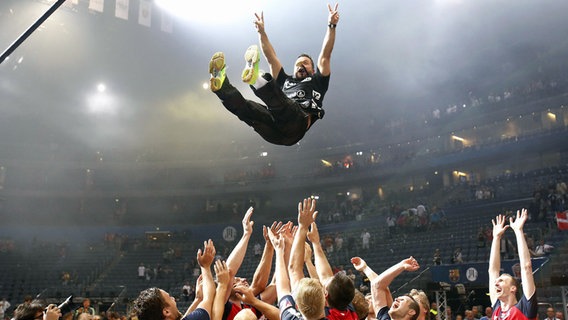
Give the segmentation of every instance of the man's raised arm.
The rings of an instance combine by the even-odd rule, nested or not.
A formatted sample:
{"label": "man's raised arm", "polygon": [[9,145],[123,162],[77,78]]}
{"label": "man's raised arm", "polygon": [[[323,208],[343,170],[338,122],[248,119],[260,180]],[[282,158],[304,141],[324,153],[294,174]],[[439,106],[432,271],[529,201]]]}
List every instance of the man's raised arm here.
{"label": "man's raised arm", "polygon": [[331,74],[330,63],[331,55],[334,45],[335,41],[336,29],[339,19],[338,4],[333,7],[329,4],[328,5],[329,14],[328,19],[328,24],[326,33],[324,37],[322,48],[318,59],[317,66],[320,71],[322,75],[327,76]]}
{"label": "man's raised arm", "polygon": [[282,67],[282,65],[276,54],[274,49],[265,31],[265,28],[263,12],[259,13],[261,14],[255,13],[256,20],[254,21],[255,27],[259,35],[259,40],[262,52],[266,59],[270,67],[270,72],[273,78],[277,78],[280,71]]}

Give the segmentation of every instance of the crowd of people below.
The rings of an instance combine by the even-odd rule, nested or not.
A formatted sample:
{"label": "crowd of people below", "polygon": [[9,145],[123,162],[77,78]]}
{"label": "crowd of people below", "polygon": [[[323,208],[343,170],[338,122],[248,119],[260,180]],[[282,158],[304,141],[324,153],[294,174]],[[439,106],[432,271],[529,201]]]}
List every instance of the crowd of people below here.
{"label": "crowd of people below", "polygon": [[[453,313],[450,306],[439,307],[429,301],[427,294],[420,288],[413,289],[407,294],[392,296],[389,286],[402,273],[419,271],[421,263],[411,256],[404,259],[379,273],[374,271],[361,256],[352,256],[343,262],[351,268],[333,266],[327,258],[329,251],[342,250],[343,243],[320,233],[316,221],[316,199],[306,198],[298,204],[297,222],[274,221],[271,226],[261,226],[264,244],[254,246],[252,253],[260,260],[251,279],[241,278],[239,270],[245,259],[253,232],[253,207],[249,208],[242,220],[243,235],[228,254],[219,255],[212,240],[205,240],[197,251],[196,260],[199,271],[195,283],[184,282],[181,294],[153,287],[143,290],[124,314],[114,312],[97,313],[86,298],[80,307],[70,311],[52,304],[46,306],[39,301],[26,302],[15,307],[12,320],[56,320],[62,316],[70,320],[117,319],[150,320],[234,320],[250,319],[363,320],[440,320],[439,312],[445,312],[444,319],[459,320],[473,320],[485,317],[494,319],[504,312],[511,313],[507,319],[538,319],[538,307],[536,291],[530,260],[532,253],[523,228],[530,217],[526,208],[507,215],[500,214],[491,220],[492,228],[478,230],[485,235],[490,234],[489,267],[488,271],[490,306],[468,306]],[[512,230],[516,243],[516,251],[521,267],[517,275],[501,274],[502,246],[507,230]],[[369,232],[365,229],[361,233],[361,255],[368,254],[372,249]],[[144,280],[147,273],[145,264],[139,264],[138,277]],[[460,263],[464,260],[458,248],[455,253],[453,263]],[[178,311],[178,304],[190,304],[186,312]],[[547,320],[551,320],[556,310],[547,311]],[[484,315],[480,314],[483,307],[487,307]],[[359,284],[357,272],[363,277]]]}

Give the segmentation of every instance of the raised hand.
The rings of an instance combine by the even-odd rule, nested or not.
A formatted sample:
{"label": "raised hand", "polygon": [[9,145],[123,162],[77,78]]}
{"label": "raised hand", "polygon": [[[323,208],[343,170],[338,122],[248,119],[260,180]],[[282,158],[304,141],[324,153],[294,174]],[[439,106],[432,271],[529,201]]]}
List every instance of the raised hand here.
{"label": "raised hand", "polygon": [[499,215],[494,219],[492,219],[493,229],[493,238],[495,239],[499,239],[503,236],[504,232],[510,227],[507,225],[505,225],[506,219],[507,218],[503,215]]}
{"label": "raised hand", "polygon": [[352,257],[351,260],[351,264],[352,262],[354,269],[360,272],[363,272],[367,266],[367,263],[362,258],[358,257]]}
{"label": "raised hand", "polygon": [[200,266],[204,268],[210,268],[211,265],[214,259],[216,251],[212,240],[210,238],[209,240],[204,242],[204,246],[203,250],[199,249],[197,253],[197,260]]}
{"label": "raised hand", "polygon": [[227,284],[231,281],[229,271],[225,261],[220,260],[216,260],[214,265],[214,269],[217,279],[219,283]]}
{"label": "raised hand", "polygon": [[55,320],[59,319],[62,315],[60,309],[54,304],[50,304],[46,309],[43,315],[43,320]]}
{"label": "raised hand", "polygon": [[249,207],[249,208],[245,214],[242,221],[243,230],[244,234],[252,235],[250,234],[252,234],[254,222],[252,220],[251,222],[251,217],[254,210],[253,207]]}
{"label": "raised hand", "polygon": [[255,13],[255,19],[253,22],[258,33],[264,33],[265,29],[264,19],[263,12],[261,12],[260,15],[257,13]]}
{"label": "raised hand", "polygon": [[307,234],[307,237],[310,242],[313,243],[319,244],[320,242],[320,237],[317,225],[315,222],[313,222],[310,227],[310,229]]}
{"label": "raised hand", "polygon": [[309,227],[315,220],[317,216],[316,205],[316,200],[311,198],[303,199],[303,202],[299,202],[298,207],[298,221],[299,227]]}
{"label": "raised hand", "polygon": [[522,208],[524,209],[520,210],[517,210],[516,217],[514,220],[512,216],[509,220],[509,225],[515,232],[519,232],[519,230],[522,234],[523,227],[528,218],[528,214],[527,209]]}
{"label": "raised hand", "polygon": [[335,24],[335,25],[337,24],[339,20],[338,4],[337,2],[333,8],[332,8],[331,4],[328,4],[329,15],[328,18],[328,23]]}
{"label": "raised hand", "polygon": [[401,261],[405,271],[415,271],[419,269],[420,267],[419,263],[418,262],[413,256],[410,257]]}

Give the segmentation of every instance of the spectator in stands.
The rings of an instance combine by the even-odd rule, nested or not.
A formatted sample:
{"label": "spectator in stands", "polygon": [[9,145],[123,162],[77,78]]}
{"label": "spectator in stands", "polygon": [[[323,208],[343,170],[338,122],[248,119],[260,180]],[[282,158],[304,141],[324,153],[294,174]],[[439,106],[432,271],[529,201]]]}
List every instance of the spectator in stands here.
{"label": "spectator in stands", "polygon": [[135,313],[139,320],[154,320],[158,319],[167,320],[203,320],[207,320],[211,319],[211,314],[213,301],[215,294],[215,286],[210,268],[215,255],[215,249],[213,241],[209,240],[204,243],[204,248],[197,251],[197,260],[200,266],[202,282],[202,294],[191,305],[183,316],[177,308],[176,300],[165,291],[156,287],[153,287],[142,291],[136,299],[133,306]]}
{"label": "spectator in stands", "polygon": [[457,264],[463,263],[463,257],[461,247],[457,247],[454,252],[452,258],[452,263]]}
{"label": "spectator in stands", "polygon": [[341,232],[337,232],[335,236],[335,249],[338,253],[342,251],[344,239],[343,240],[342,234]]}
{"label": "spectator in stands", "polygon": [[476,259],[479,260],[485,260],[486,258],[486,242],[487,240],[485,236],[484,228],[480,227],[477,234],[476,247]]}
{"label": "spectator in stands", "polygon": [[46,307],[39,300],[33,300],[28,303],[24,303],[19,305],[14,312],[13,320],[58,320],[62,316],[61,312],[57,306],[53,304],[51,304]]}
{"label": "spectator in stands", "polygon": [[141,279],[145,279],[146,277],[146,268],[143,263],[140,263],[139,267],[138,265],[138,278]]}
{"label": "spectator in stands", "polygon": [[189,282],[190,281],[185,281],[184,285],[182,287],[182,296],[184,301],[187,302],[191,300],[190,297],[190,296],[194,294],[193,288],[192,287]]}
{"label": "spectator in stands", "polygon": [[433,260],[434,264],[437,265],[441,265],[442,263],[441,253],[439,248],[436,248],[434,253]]}
{"label": "spectator in stands", "polygon": [[564,313],[561,311],[556,311],[555,316],[556,318],[560,320],[564,320]]}
{"label": "spectator in stands", "polygon": [[370,247],[370,242],[371,236],[367,229],[364,229],[360,236],[362,240],[362,250],[367,251]]}
{"label": "spectator in stands", "polygon": [[432,302],[430,307],[429,314],[429,319],[432,320],[437,320],[438,313],[438,309],[437,304],[436,302]]}
{"label": "spectator in stands", "polygon": [[391,238],[395,234],[396,228],[396,220],[394,216],[390,214],[389,214],[386,219],[386,223],[388,232],[388,237]]}
{"label": "spectator in stands", "polygon": [[465,309],[465,315],[464,320],[480,320],[476,318],[475,319],[473,311],[471,309],[467,309],[466,311]]}
{"label": "spectator in stands", "polygon": [[545,243],[545,242],[542,238],[539,242],[539,244],[535,247],[534,254],[536,256],[544,256],[549,254],[554,248],[554,246]]}
{"label": "spectator in stands", "polygon": [[546,311],[546,318],[543,320],[561,320],[555,317],[556,313],[554,308],[552,307],[548,307]]}
{"label": "spectator in stands", "polygon": [[454,316],[453,315],[451,306],[447,305],[446,308],[445,313],[446,311],[446,319],[449,320],[454,320]]}
{"label": "spectator in stands", "polygon": [[9,309],[11,305],[5,298],[6,297],[2,297],[0,300],[0,320],[4,320],[5,318],[5,312]]}
{"label": "spectator in stands", "polygon": [[484,316],[479,319],[481,320],[491,320],[491,318],[493,311],[492,306],[491,308],[490,306],[485,308],[485,312]]}
{"label": "spectator in stands", "polygon": [[74,319],[78,319],[81,314],[85,313],[89,315],[93,316],[96,314],[95,309],[91,306],[91,302],[89,298],[85,298],[82,302],[82,306],[75,310],[74,315]]}
{"label": "spectator in stands", "polygon": [[472,310],[471,308],[473,318],[477,319],[481,318],[481,315],[479,311],[479,307],[475,305],[476,306],[472,306]]}
{"label": "spectator in stands", "polygon": [[[489,287],[490,299],[493,306],[493,313],[492,318],[502,318],[505,314],[509,320],[526,319],[536,319],[538,312],[538,305],[536,295],[536,288],[533,276],[529,250],[524,236],[523,229],[524,225],[528,218],[527,209],[517,210],[516,217],[509,217],[509,225],[505,225],[507,218],[503,215],[499,215],[492,220],[493,228],[493,239],[491,247],[489,263]],[[505,232],[509,227],[513,230],[516,238],[521,270],[522,295],[520,300],[517,300],[517,295],[520,291],[518,282],[514,277],[508,274],[504,274],[500,275],[501,266],[500,245]]]}

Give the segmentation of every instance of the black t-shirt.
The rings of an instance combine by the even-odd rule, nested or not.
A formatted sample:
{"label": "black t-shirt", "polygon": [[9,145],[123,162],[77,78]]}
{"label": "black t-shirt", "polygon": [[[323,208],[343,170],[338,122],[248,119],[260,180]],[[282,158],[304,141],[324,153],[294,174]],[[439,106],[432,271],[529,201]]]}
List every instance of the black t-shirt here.
{"label": "black t-shirt", "polygon": [[316,71],[312,76],[309,76],[300,81],[285,73],[284,69],[282,67],[276,80],[276,81],[286,96],[300,104],[306,112],[316,115],[317,118],[322,119],[325,113],[322,104],[325,94],[328,89],[330,76],[323,76],[317,68]]}

